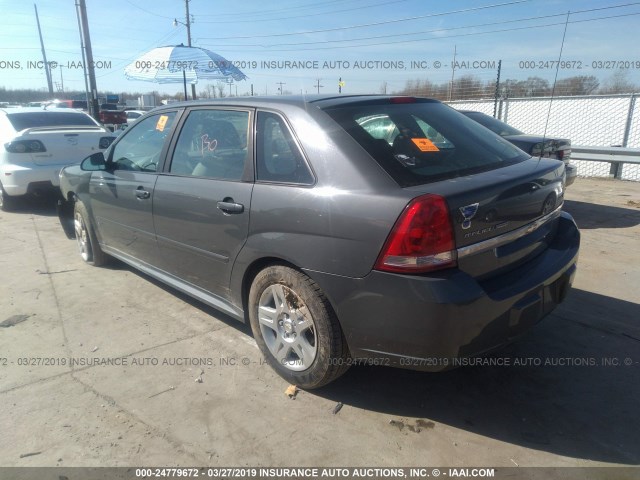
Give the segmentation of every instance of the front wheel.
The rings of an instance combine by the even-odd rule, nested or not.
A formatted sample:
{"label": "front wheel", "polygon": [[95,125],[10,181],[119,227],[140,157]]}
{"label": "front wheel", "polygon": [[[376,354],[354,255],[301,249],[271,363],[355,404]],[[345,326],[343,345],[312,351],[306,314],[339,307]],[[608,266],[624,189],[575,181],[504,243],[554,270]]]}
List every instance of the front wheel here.
{"label": "front wheel", "polygon": [[75,204],[74,209],[74,225],[75,235],[81,257],[85,262],[95,266],[101,266],[107,263],[108,257],[101,249],[90,221],[86,208],[82,202],[78,200]]}
{"label": "front wheel", "polygon": [[258,273],[252,284],[249,295],[249,314],[252,331],[258,345],[272,367],[281,376],[290,383],[306,389],[318,388],[333,381],[346,371],[349,354],[340,326],[327,299],[317,284],[303,273],[285,266],[270,266]]}

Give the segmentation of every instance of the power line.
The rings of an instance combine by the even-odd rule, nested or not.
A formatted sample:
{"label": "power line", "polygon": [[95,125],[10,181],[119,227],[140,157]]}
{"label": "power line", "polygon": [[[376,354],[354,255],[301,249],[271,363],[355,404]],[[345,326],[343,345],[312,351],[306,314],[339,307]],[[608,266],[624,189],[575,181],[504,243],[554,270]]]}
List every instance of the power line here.
{"label": "power line", "polygon": [[[313,13],[314,16],[329,15],[351,11],[367,9],[367,10],[379,6],[387,6],[391,4],[405,2],[410,0],[395,0],[393,1],[389,1],[372,4],[360,7],[353,7],[344,9]],[[252,19],[231,21],[226,20],[210,21],[200,21],[197,23],[214,24],[218,24],[222,23],[226,24],[233,23],[231,24],[242,23],[255,23],[256,19],[254,18],[250,18]],[[306,13],[306,14],[265,19],[260,19],[261,22],[265,22],[276,21],[299,18],[307,18],[311,13]]]}
{"label": "power line", "polygon": [[[352,45],[306,48],[270,49],[270,52],[310,51],[338,49],[375,46],[411,43],[462,37],[517,31],[550,27],[555,26],[564,25],[565,22],[551,23],[540,25],[536,25],[524,27],[518,27],[480,32],[465,33],[453,35],[419,39],[391,41]],[[589,19],[570,21],[569,24],[582,23],[617,18],[640,15],[640,12],[633,12],[617,15],[600,17]]]}
{"label": "power line", "polygon": [[[244,17],[248,16],[252,16],[267,15],[275,13],[281,13],[283,9],[278,9],[276,10],[260,11],[232,13],[206,14],[199,15],[199,17],[209,17],[213,16],[216,17],[227,16],[231,17],[240,16]],[[297,7],[287,7],[288,10],[303,10],[311,8],[316,8],[319,4],[316,2],[314,2],[310,5],[305,5]],[[345,0],[331,0],[327,1],[324,1],[322,6],[335,3],[343,3]]]}
{"label": "power line", "polygon": [[[262,44],[226,44],[220,46],[229,47],[262,47],[267,48],[283,46],[315,45],[320,44],[353,42],[358,41],[399,37],[405,37],[415,35],[422,35],[432,33],[437,33],[456,30],[506,24],[559,17],[565,17],[565,13],[553,14],[540,16],[519,18],[505,21],[484,23],[456,27],[444,28],[422,31],[406,33],[373,36],[334,40],[326,40],[309,42],[279,43],[266,45]],[[640,1],[613,6],[573,11],[571,15],[625,7],[629,6],[640,5]]]}
{"label": "power line", "polygon": [[[116,69],[130,62],[141,53],[145,52],[151,48],[162,42],[167,41],[174,36],[176,36],[181,33],[181,30],[174,30],[169,33],[164,35],[154,42],[150,44],[146,47],[133,54],[129,57],[125,59],[121,62],[117,63],[112,67],[112,71],[97,76],[97,78],[101,78],[115,73],[122,73],[116,70]],[[104,58],[110,58],[109,56]]]}
{"label": "power line", "polygon": [[474,7],[452,11],[424,15],[371,23],[324,29],[276,34],[260,35],[237,36],[227,37],[200,37],[205,40],[218,40],[248,38],[262,38],[288,36],[313,34],[314,33],[322,33],[370,27],[410,21],[427,18],[437,17],[488,9],[495,8],[529,2],[530,0],[515,0],[510,2]]}
{"label": "power line", "polygon": [[159,17],[168,19],[173,20],[174,17],[172,17],[161,15],[149,10],[143,8],[135,4],[129,0],[125,0],[128,4],[148,14]]}

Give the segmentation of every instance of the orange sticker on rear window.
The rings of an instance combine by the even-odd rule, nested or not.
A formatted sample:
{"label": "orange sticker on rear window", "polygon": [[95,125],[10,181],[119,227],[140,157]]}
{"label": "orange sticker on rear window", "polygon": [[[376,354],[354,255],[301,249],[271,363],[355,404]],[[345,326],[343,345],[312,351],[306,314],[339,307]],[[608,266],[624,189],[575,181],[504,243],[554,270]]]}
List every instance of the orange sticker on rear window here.
{"label": "orange sticker on rear window", "polygon": [[439,151],[438,147],[430,140],[426,138],[411,138],[412,142],[423,152],[435,151]]}
{"label": "orange sticker on rear window", "polygon": [[168,120],[168,116],[166,115],[161,115],[158,120],[156,126],[156,130],[162,132],[164,129]]}

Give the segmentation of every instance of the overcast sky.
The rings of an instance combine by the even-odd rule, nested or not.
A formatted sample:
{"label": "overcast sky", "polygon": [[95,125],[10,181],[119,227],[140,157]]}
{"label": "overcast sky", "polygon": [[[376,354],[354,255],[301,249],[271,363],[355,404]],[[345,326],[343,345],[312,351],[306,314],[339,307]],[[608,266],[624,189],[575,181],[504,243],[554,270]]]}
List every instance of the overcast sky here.
{"label": "overcast sky", "polygon": [[[271,3],[255,0],[232,1],[190,0],[193,22],[191,32],[193,45],[209,49],[236,63],[250,79],[237,84],[238,95],[248,92],[253,83],[255,93],[276,93],[280,81],[285,91],[315,93],[319,79],[321,93],[337,92],[339,78],[343,79],[345,93],[377,93],[385,81],[389,92],[403,88],[408,79],[427,78],[437,83],[451,80],[454,49],[458,66],[454,75],[472,74],[484,80],[495,79],[498,60],[502,60],[502,78],[523,78],[536,75],[553,81],[569,10],[568,24],[561,58],[564,62],[557,78],[575,75],[594,75],[604,82],[619,66],[628,67],[628,80],[640,85],[640,28],[640,2],[590,0],[572,1],[546,0],[453,0],[448,2],[429,0],[296,0]],[[86,0],[99,91],[158,91],[172,93],[182,91],[181,84],[158,84],[126,80],[123,69],[153,47],[186,43],[185,25],[172,26],[174,18],[185,24],[185,6],[183,0],[114,0],[106,1]],[[4,0],[0,2],[0,86],[7,88],[46,88],[45,73],[36,62],[42,60],[33,3]],[[67,89],[80,90],[84,88],[75,0],[37,0],[37,5],[48,59],[62,66],[53,71],[53,81]],[[204,88],[207,82],[198,84],[198,91]],[[282,62],[297,62],[293,67]]]}

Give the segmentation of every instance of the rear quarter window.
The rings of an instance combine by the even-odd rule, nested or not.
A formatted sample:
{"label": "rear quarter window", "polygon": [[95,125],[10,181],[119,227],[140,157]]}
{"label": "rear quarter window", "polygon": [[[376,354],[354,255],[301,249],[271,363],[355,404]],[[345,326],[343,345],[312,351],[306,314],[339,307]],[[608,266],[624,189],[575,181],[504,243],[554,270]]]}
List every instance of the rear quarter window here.
{"label": "rear quarter window", "polygon": [[294,139],[292,134],[283,118],[272,112],[259,111],[257,115],[257,143],[256,154],[257,181],[307,185],[312,185],[315,179]]}
{"label": "rear quarter window", "polygon": [[392,104],[387,103],[339,106],[325,109],[328,114],[358,142],[401,186],[410,186],[492,170],[523,161],[529,156],[505,140],[453,109],[436,101],[418,100],[414,103]]}

